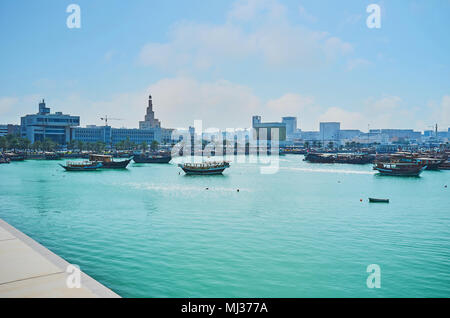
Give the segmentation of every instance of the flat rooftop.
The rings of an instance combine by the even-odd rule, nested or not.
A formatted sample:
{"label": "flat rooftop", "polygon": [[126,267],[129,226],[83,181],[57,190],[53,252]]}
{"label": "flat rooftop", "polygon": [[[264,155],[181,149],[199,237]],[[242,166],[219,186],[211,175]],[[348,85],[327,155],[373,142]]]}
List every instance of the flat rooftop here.
{"label": "flat rooftop", "polygon": [[86,274],[81,272],[81,288],[69,288],[66,283],[70,273],[65,272],[70,264],[66,261],[29,237],[4,221],[0,218],[0,298],[114,298],[121,297]]}

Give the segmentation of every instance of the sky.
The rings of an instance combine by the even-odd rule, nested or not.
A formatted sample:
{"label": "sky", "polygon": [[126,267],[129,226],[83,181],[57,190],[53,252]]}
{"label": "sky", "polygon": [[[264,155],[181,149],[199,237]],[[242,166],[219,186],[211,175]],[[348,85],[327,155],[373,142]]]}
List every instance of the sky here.
{"label": "sky", "polygon": [[[106,116],[119,119],[108,122],[115,127],[136,127],[145,114],[148,95],[152,94],[156,116],[166,128],[187,127],[202,119],[204,128],[250,128],[252,115],[261,115],[263,121],[280,121],[282,116],[296,116],[301,130],[319,130],[319,121],[340,121],[342,129],[410,128],[423,131],[437,123],[440,130],[447,130],[450,124],[450,0],[411,1],[321,0],[296,1],[292,0],[168,0],[164,1],[148,0],[58,0],[0,0],[0,124],[20,123],[20,116],[37,112],[39,99],[44,98],[52,110],[81,116],[81,125],[103,124],[100,118]],[[381,28],[368,28],[366,7],[373,2],[381,7]],[[81,28],[68,28],[66,22],[70,14],[65,11],[72,2],[80,6]]]}

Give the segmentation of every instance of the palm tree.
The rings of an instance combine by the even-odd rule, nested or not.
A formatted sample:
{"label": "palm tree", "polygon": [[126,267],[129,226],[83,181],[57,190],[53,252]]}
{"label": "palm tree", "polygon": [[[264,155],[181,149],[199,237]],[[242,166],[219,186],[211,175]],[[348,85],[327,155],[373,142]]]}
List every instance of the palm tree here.
{"label": "palm tree", "polygon": [[21,149],[27,151],[29,150],[31,143],[29,139],[25,138],[19,138],[19,144]]}
{"label": "palm tree", "polygon": [[13,137],[9,142],[9,148],[12,148],[14,152],[19,146],[19,142],[17,138],[15,137]]}
{"label": "palm tree", "polygon": [[141,148],[143,153],[145,153],[147,151],[148,147],[148,146],[147,142],[143,141],[141,144]]}
{"label": "palm tree", "polygon": [[105,150],[106,146],[106,144],[100,141],[97,141],[95,144],[95,151],[98,152],[103,152]]}
{"label": "palm tree", "polygon": [[304,147],[308,149],[309,149],[310,145],[308,141],[307,141],[305,142],[304,143]]}
{"label": "palm tree", "polygon": [[57,145],[53,140],[46,138],[43,142],[43,147],[45,151],[53,151],[55,150]]}
{"label": "palm tree", "polygon": [[42,142],[38,140],[33,143],[32,148],[36,151],[38,151],[42,149]]}
{"label": "palm tree", "polygon": [[128,150],[131,148],[132,144],[130,141],[130,138],[128,137],[126,137],[126,140],[124,142],[124,147],[127,151]]}
{"label": "palm tree", "polygon": [[6,137],[5,136],[1,136],[3,137],[0,137],[0,147],[3,151],[7,149],[8,147],[8,141]]}
{"label": "palm tree", "polygon": [[159,145],[158,141],[154,140],[153,140],[151,144],[151,149],[152,151],[156,151],[157,150]]}
{"label": "palm tree", "polygon": [[71,150],[73,150],[76,146],[76,142],[75,140],[71,140],[67,145],[67,148]]}
{"label": "palm tree", "polygon": [[84,143],[83,141],[79,140],[77,142],[77,147],[81,153],[83,151]]}

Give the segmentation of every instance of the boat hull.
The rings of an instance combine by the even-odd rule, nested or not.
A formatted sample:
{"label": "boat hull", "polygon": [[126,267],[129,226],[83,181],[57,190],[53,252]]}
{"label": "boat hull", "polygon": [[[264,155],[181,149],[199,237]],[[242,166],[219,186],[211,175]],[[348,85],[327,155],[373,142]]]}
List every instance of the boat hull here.
{"label": "boat hull", "polygon": [[64,168],[67,171],[78,171],[76,172],[85,171],[95,171],[100,168],[101,168],[102,164],[95,165],[89,166],[65,166],[61,164],[59,165]]}
{"label": "boat hull", "polygon": [[170,157],[172,156],[154,157],[148,157],[140,156],[136,156],[132,158],[135,163],[151,163],[166,164],[170,162],[172,158]]}
{"label": "boat hull", "polygon": [[127,159],[129,160],[119,161],[103,162],[101,167],[99,168],[104,169],[125,169],[131,161],[131,159]]}
{"label": "boat hull", "polygon": [[185,168],[186,167],[181,167],[184,172],[188,175],[221,175],[225,169],[225,167],[220,168],[206,169],[201,170]]}
{"label": "boat hull", "polygon": [[426,166],[423,167],[419,169],[409,170],[402,170],[383,168],[378,168],[380,167],[373,168],[378,171],[380,175],[389,176],[397,176],[414,177],[418,177],[426,168]]}
{"label": "boat hull", "polygon": [[389,203],[389,199],[383,199],[369,198],[369,202],[372,203]]}

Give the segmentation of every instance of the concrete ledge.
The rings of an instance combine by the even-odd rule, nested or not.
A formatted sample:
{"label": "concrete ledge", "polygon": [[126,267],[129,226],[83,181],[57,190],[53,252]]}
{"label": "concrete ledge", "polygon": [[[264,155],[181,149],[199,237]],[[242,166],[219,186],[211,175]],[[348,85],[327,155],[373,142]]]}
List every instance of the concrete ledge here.
{"label": "concrete ledge", "polygon": [[66,280],[69,274],[66,273],[66,269],[70,264],[66,261],[29,237],[4,221],[0,219],[0,297],[36,297],[40,298],[53,297],[77,297],[86,298],[90,297],[113,298],[121,297],[86,274],[81,271],[81,288],[68,288],[66,285]]}

